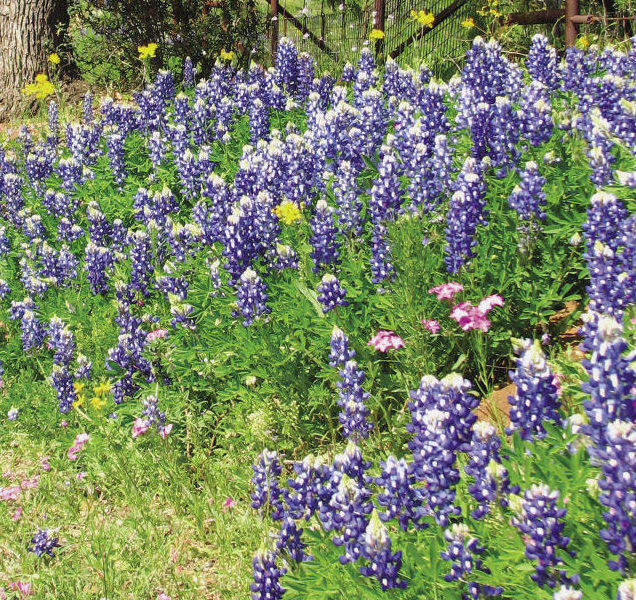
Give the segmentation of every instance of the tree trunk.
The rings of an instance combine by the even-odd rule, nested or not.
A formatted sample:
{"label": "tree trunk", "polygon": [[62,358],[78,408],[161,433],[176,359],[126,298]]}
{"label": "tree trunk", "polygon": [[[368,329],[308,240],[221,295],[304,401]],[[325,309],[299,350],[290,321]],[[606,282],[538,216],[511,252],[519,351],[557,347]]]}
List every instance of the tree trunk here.
{"label": "tree trunk", "polygon": [[20,90],[28,83],[32,82],[38,73],[46,73],[48,69],[47,56],[56,49],[65,32],[68,22],[67,0],[0,0],[0,122],[18,110],[20,102]]}

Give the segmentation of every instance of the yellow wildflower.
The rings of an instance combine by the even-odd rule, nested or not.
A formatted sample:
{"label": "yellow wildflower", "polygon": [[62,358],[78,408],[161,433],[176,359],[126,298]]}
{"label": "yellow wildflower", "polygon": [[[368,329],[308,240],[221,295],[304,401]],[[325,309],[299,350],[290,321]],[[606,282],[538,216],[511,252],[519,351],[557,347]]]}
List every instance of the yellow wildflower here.
{"label": "yellow wildflower", "polygon": [[302,217],[301,211],[295,203],[288,200],[284,200],[274,209],[274,213],[285,225],[290,225],[300,220]]}
{"label": "yellow wildflower", "polygon": [[157,43],[150,43],[145,46],[138,46],[139,58],[140,60],[144,60],[148,58],[152,58],[156,56]]}
{"label": "yellow wildflower", "polygon": [[76,393],[77,394],[81,394],[83,391],[85,387],[85,383],[79,382],[74,382],[73,386]]}
{"label": "yellow wildflower", "polygon": [[48,58],[49,62],[50,62],[54,65],[55,65],[59,64],[61,60],[58,54],[54,52],[55,53],[50,54]]}
{"label": "yellow wildflower", "polygon": [[591,44],[589,35],[581,35],[576,41],[576,47],[582,50],[587,50]]}
{"label": "yellow wildflower", "polygon": [[73,408],[78,408],[82,406],[86,398],[87,397],[83,394],[78,394],[77,399],[77,400],[72,403]]}
{"label": "yellow wildflower", "polygon": [[101,396],[94,396],[91,400],[92,406],[97,410],[101,410],[106,404],[106,399]]}
{"label": "yellow wildflower", "polygon": [[423,10],[416,11],[412,10],[411,15],[412,20],[417,21],[421,27],[425,27],[432,28],[435,19],[434,15]]}
{"label": "yellow wildflower", "polygon": [[110,382],[106,381],[107,382],[102,383],[97,386],[93,387],[93,391],[95,395],[100,396],[106,395],[111,392],[110,391],[111,389]]}
{"label": "yellow wildflower", "polygon": [[370,34],[370,36],[369,36],[371,40],[379,40],[384,39],[385,35],[383,31],[378,29],[373,29]]}
{"label": "yellow wildflower", "polygon": [[33,95],[39,99],[43,99],[54,92],[55,89],[52,83],[50,82],[45,74],[41,73],[35,76],[35,83],[27,84],[22,91],[25,95]]}
{"label": "yellow wildflower", "polygon": [[472,17],[470,17],[461,22],[461,26],[466,29],[469,29],[474,27],[475,25],[474,21]]}
{"label": "yellow wildflower", "polygon": [[234,52],[232,51],[226,51],[225,49],[221,49],[220,55],[221,59],[231,61],[234,57]]}

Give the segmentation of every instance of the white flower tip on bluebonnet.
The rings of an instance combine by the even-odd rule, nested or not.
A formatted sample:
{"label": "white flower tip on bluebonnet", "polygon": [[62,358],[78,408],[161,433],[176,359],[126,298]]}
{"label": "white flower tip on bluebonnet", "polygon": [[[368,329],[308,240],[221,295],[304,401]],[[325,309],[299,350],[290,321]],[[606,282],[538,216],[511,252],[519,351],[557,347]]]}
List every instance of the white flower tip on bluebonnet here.
{"label": "white flower tip on bluebonnet", "polygon": [[436,432],[443,433],[446,427],[446,423],[451,415],[447,412],[436,409],[431,409],[426,411],[422,419],[423,424],[431,431]]}
{"label": "white flower tip on bluebonnet", "polygon": [[616,600],[636,600],[636,579],[629,579],[622,582],[621,583],[618,588]]}
{"label": "white flower tip on bluebonnet", "polygon": [[572,246],[576,246],[580,245],[582,241],[582,237],[580,233],[576,232],[571,236],[569,240],[569,244]]}
{"label": "white flower tip on bluebonnet", "polygon": [[479,440],[483,442],[489,440],[496,434],[496,430],[494,426],[486,421],[480,420],[473,425],[473,431],[476,436]]}
{"label": "white flower tip on bluebonnet", "polygon": [[589,495],[594,498],[597,498],[600,492],[599,481],[597,478],[588,478],[585,482],[586,489]]}
{"label": "white flower tip on bluebonnet", "polygon": [[553,595],[553,600],[582,600],[583,596],[582,592],[571,587],[562,585]]}
{"label": "white flower tip on bluebonnet", "polygon": [[532,340],[525,338],[511,338],[511,343],[513,351],[515,354],[519,355],[531,347],[532,343]]}
{"label": "white flower tip on bluebonnet", "polygon": [[431,388],[435,386],[435,385],[439,383],[439,381],[435,376],[431,375],[424,375],[421,379],[420,384],[420,388],[425,389]]}
{"label": "white flower tip on bluebonnet", "polygon": [[441,385],[445,388],[464,391],[470,390],[472,386],[469,381],[463,378],[461,374],[455,372],[447,375],[440,380]]}
{"label": "white flower tip on bluebonnet", "polygon": [[456,541],[461,543],[465,540],[470,537],[470,531],[468,526],[464,523],[453,523],[449,528],[444,531],[444,537],[449,541]]}
{"label": "white flower tip on bluebonnet", "polygon": [[364,542],[368,549],[372,550],[380,550],[386,548],[390,545],[390,540],[387,529],[380,519],[377,510],[374,509],[364,534]]}
{"label": "white flower tip on bluebonnet", "polygon": [[336,282],[338,281],[336,276],[330,273],[326,273],[322,278],[322,283],[331,283]]}
{"label": "white flower tip on bluebonnet", "polygon": [[626,421],[613,421],[607,425],[607,436],[610,441],[616,441],[623,440],[632,444],[636,444],[636,424]]}
{"label": "white flower tip on bluebonnet", "polygon": [[249,267],[242,273],[241,277],[241,281],[245,282],[246,283],[253,283],[257,281],[258,277],[258,274],[251,268]]}

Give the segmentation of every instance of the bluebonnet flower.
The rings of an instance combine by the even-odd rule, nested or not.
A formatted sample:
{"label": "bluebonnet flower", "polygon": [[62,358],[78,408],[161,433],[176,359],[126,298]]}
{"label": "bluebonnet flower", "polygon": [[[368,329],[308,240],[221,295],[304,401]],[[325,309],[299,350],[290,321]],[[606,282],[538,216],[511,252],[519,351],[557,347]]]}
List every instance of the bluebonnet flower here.
{"label": "bluebonnet flower", "polygon": [[39,558],[46,554],[53,558],[55,548],[60,547],[59,539],[57,537],[53,537],[48,529],[38,529],[37,533],[32,537],[31,542],[32,546],[28,548],[28,551],[34,553]]}
{"label": "bluebonnet flower", "polygon": [[474,237],[478,226],[486,223],[487,212],[485,208],[485,182],[483,178],[482,167],[472,158],[467,158],[459,175],[454,185],[455,191],[452,195],[447,215],[446,242],[445,251],[447,255],[445,259],[446,266],[448,273],[455,273],[470,259],[475,256],[473,248],[476,244]]}
{"label": "bluebonnet flower", "polygon": [[189,88],[194,87],[195,81],[195,75],[196,71],[193,65],[191,58],[187,56],[184,61],[182,78],[183,86]]}
{"label": "bluebonnet flower", "polygon": [[335,470],[333,474],[336,490],[327,504],[321,504],[319,516],[325,530],[337,532],[332,539],[334,545],[343,547],[343,554],[338,557],[342,565],[351,562],[356,562],[362,554],[364,543],[364,536],[368,523],[368,516],[373,508],[368,489],[346,474]]}
{"label": "bluebonnet flower", "polygon": [[555,49],[550,45],[547,37],[542,34],[537,34],[533,37],[526,61],[526,67],[530,75],[536,80],[544,84],[549,90],[555,90],[559,85],[559,75],[557,54]]}
{"label": "bluebonnet flower", "polygon": [[243,324],[246,327],[252,324],[256,318],[262,314],[271,312],[270,308],[266,306],[267,297],[266,287],[262,280],[254,270],[248,267],[241,276],[237,286],[237,308],[244,317]]}
{"label": "bluebonnet flower", "polygon": [[52,386],[56,392],[56,396],[58,401],[58,405],[60,413],[65,414],[69,412],[74,404],[77,400],[77,395],[74,386],[74,380],[73,376],[69,371],[67,366],[54,365],[53,368],[50,381]]}
{"label": "bluebonnet flower", "polygon": [[330,345],[329,366],[336,368],[340,368],[344,367],[346,363],[355,357],[355,351],[349,348],[349,340],[345,333],[335,325],[331,334]]}
{"label": "bluebonnet flower", "polygon": [[369,566],[360,566],[360,571],[363,576],[376,578],[380,584],[382,590],[406,587],[406,582],[398,577],[402,562],[402,551],[393,554],[391,550],[391,541],[385,526],[380,520],[376,511],[373,511],[364,534],[362,550],[363,557],[369,561]]}
{"label": "bluebonnet flower", "polygon": [[67,365],[71,362],[73,353],[75,349],[74,337],[70,330],[59,317],[55,316],[50,319],[48,330],[49,347],[55,351],[53,362],[59,365]]}
{"label": "bluebonnet flower", "polygon": [[254,144],[259,140],[268,138],[270,123],[269,109],[260,98],[251,96],[249,108],[249,121],[251,140]]}
{"label": "bluebonnet flower", "polygon": [[276,256],[274,262],[274,266],[277,270],[281,271],[285,269],[298,269],[299,265],[298,257],[295,251],[288,245],[276,244]]}
{"label": "bluebonnet flower", "polygon": [[27,353],[31,348],[35,349],[41,347],[44,342],[46,335],[46,330],[35,313],[32,310],[26,309],[21,318],[20,326],[21,330],[21,338],[23,349]]}
{"label": "bluebonnet flower", "polygon": [[521,355],[515,360],[516,370],[510,372],[510,378],[516,386],[515,396],[509,396],[508,400],[511,406],[510,415],[511,426],[506,430],[508,434],[517,431],[523,440],[531,441],[536,438],[541,439],[547,434],[543,425],[544,421],[551,421],[560,425],[561,420],[558,410],[560,406],[557,388],[554,383],[554,377],[538,340],[534,342],[526,339],[518,341],[514,350]]}
{"label": "bluebonnet flower", "polygon": [[633,421],[616,421],[607,424],[606,445],[597,453],[602,462],[602,475],[598,483],[600,490],[599,501],[607,510],[602,514],[607,526],[600,533],[601,538],[606,542],[611,553],[617,556],[617,560],[609,560],[610,569],[626,572],[628,568],[628,556],[633,554],[636,547],[636,515],[634,511],[634,496],[636,492],[636,426]]}
{"label": "bluebonnet flower", "polygon": [[76,380],[80,380],[84,379],[88,380],[91,379],[92,365],[92,361],[88,360],[86,356],[82,354],[77,354],[77,367],[74,376]]}
{"label": "bluebonnet flower", "polygon": [[349,303],[346,299],[346,289],[340,285],[339,281],[335,275],[327,273],[323,276],[321,281],[317,287],[318,296],[316,297],[322,306],[323,312],[326,313],[338,306],[348,306]]}
{"label": "bluebonnet flower", "polygon": [[61,185],[64,190],[68,192],[72,191],[84,181],[84,172],[82,166],[82,164],[72,157],[59,160],[57,168],[57,172],[61,179],[62,180]]}
{"label": "bluebonnet flower", "polygon": [[7,282],[5,280],[1,279],[0,280],[0,299],[3,299],[11,293],[11,289]]}
{"label": "bluebonnet flower", "polygon": [[115,259],[111,249],[90,242],[86,245],[85,262],[85,270],[92,294],[105,294],[108,290],[108,284],[107,280],[108,274],[114,265]]}
{"label": "bluebonnet flower", "polygon": [[341,409],[339,420],[343,429],[343,437],[351,440],[356,443],[367,438],[374,425],[366,420],[370,412],[365,404],[370,395],[362,387],[365,375],[354,360],[348,360],[340,371],[341,380],[337,383],[338,391],[338,404]]}
{"label": "bluebonnet flower", "polygon": [[548,141],[553,133],[554,125],[552,118],[551,109],[550,94],[548,88],[540,82],[535,80],[530,83],[526,88],[520,99],[520,107],[517,113],[522,136],[529,141],[531,145],[538,146],[542,143]]}
{"label": "bluebonnet flower", "polygon": [[323,198],[317,202],[315,215],[311,221],[312,235],[310,241],[312,245],[313,249],[310,255],[314,262],[313,268],[314,273],[318,273],[322,267],[339,264],[339,243],[336,238],[336,228],[334,224],[333,214],[333,210]]}
{"label": "bluebonnet flower", "polygon": [[186,149],[176,162],[180,180],[182,193],[186,199],[191,199],[196,196],[197,189],[198,177],[197,160],[193,153],[188,149]]}
{"label": "bluebonnet flower", "polygon": [[298,53],[293,43],[289,38],[283,37],[278,44],[276,58],[276,82],[280,87],[284,87],[288,94],[292,94],[296,91],[299,67]]}
{"label": "bluebonnet flower", "polygon": [[516,211],[521,219],[528,220],[535,218],[541,220],[545,220],[545,214],[542,209],[545,204],[546,195],[542,188],[546,183],[545,179],[539,172],[537,163],[533,161],[528,161],[520,175],[521,180],[519,185],[515,186],[508,200],[511,208]]}
{"label": "bluebonnet flower", "polygon": [[57,103],[54,101],[50,101],[48,105],[48,124],[50,135],[47,141],[50,146],[56,147],[59,142],[59,111]]}
{"label": "bluebonnet flower", "polygon": [[293,468],[296,477],[287,479],[288,489],[282,490],[287,508],[286,514],[295,519],[304,518],[308,521],[318,509],[321,501],[324,497],[325,485],[331,478],[331,468],[319,458],[308,454],[302,461],[294,463]]}
{"label": "bluebonnet flower", "polygon": [[420,522],[425,514],[423,504],[425,497],[421,489],[416,487],[417,481],[411,467],[404,458],[398,459],[390,455],[386,460],[381,462],[381,474],[376,480],[377,485],[382,488],[377,497],[378,504],[386,510],[378,515],[384,521],[388,521],[397,517],[401,528],[406,531],[410,522],[417,530],[425,527],[429,524]]}
{"label": "bluebonnet flower", "polygon": [[184,93],[180,93],[175,97],[173,109],[173,116],[174,122],[182,125],[188,130],[190,119],[190,109],[188,96]]}
{"label": "bluebonnet flower", "polygon": [[279,478],[282,472],[282,467],[279,460],[277,452],[264,449],[258,457],[258,463],[252,466],[253,472],[253,476],[251,482],[255,490],[250,494],[252,501],[252,508],[271,513],[272,519],[277,520],[281,519],[284,514],[284,509],[282,501],[282,491],[280,487]]}
{"label": "bluebonnet flower", "polygon": [[253,560],[253,574],[254,582],[250,586],[252,600],[280,600],[283,596],[285,589],[280,585],[279,580],[286,573],[286,568],[278,568],[276,565],[276,556],[272,551],[261,551],[257,552]]}
{"label": "bluebonnet flower", "polygon": [[110,167],[113,174],[114,181],[116,185],[120,186],[124,183],[126,176],[125,156],[124,147],[124,136],[116,129],[106,132],[106,142]]}
{"label": "bluebonnet flower", "polygon": [[476,599],[480,597],[497,597],[503,593],[503,588],[479,584],[471,579],[471,574],[475,571],[480,571],[489,574],[490,570],[484,566],[482,561],[478,556],[483,553],[485,548],[479,544],[477,539],[471,536],[467,525],[458,522],[444,531],[444,537],[448,543],[447,549],[439,553],[443,560],[451,562],[451,571],[443,577],[447,582],[458,581],[465,582],[467,591],[462,593],[462,600]]}
{"label": "bluebonnet flower", "polygon": [[581,389],[591,397],[582,402],[590,424],[582,429],[600,449],[606,446],[607,427],[612,422],[617,420],[630,422],[636,419],[636,408],[633,401],[633,390],[636,383],[636,372],[632,366],[636,357],[636,350],[629,351],[628,342],[622,337],[623,329],[622,324],[610,316],[597,316],[593,336],[586,341],[587,348],[592,351],[590,357],[581,361],[589,376],[588,381],[581,384]]}
{"label": "bluebonnet flower", "polygon": [[468,451],[469,462],[464,468],[465,473],[474,479],[468,486],[468,490],[472,497],[478,502],[478,506],[470,515],[475,519],[481,519],[486,515],[490,513],[492,505],[497,501],[505,508],[508,504],[507,495],[511,493],[517,494],[519,490],[518,486],[510,486],[507,469],[501,463],[499,452],[501,442],[493,425],[484,421],[479,421],[473,425],[472,437]]}
{"label": "bluebonnet flower", "polygon": [[173,76],[171,72],[167,70],[159,70],[155,82],[154,90],[161,99],[166,103],[173,101],[176,93],[176,89]]}
{"label": "bluebonnet flower", "polygon": [[374,223],[372,231],[371,264],[372,282],[378,285],[385,281],[394,279],[394,268],[391,259],[391,251],[389,243],[388,234],[386,226],[380,223]]}
{"label": "bluebonnet flower", "polygon": [[15,408],[16,407],[11,407],[7,413],[7,418],[9,421],[13,421],[17,420],[19,412],[19,409]]}
{"label": "bluebonnet flower", "polygon": [[161,164],[165,159],[167,150],[164,137],[159,131],[154,131],[148,139],[148,147],[150,159],[154,170],[157,171]]}
{"label": "bluebonnet flower", "polygon": [[338,217],[338,222],[340,234],[346,237],[358,237],[362,234],[363,226],[363,220],[362,213],[363,204],[360,198],[361,191],[356,180],[358,171],[350,161],[342,160],[338,164],[333,185],[333,191],[337,207],[336,213]]}
{"label": "bluebonnet flower", "polygon": [[144,399],[143,403],[142,418],[147,426],[154,426],[162,437],[170,433],[172,426],[165,424],[165,412],[159,410],[158,405],[158,398],[154,395],[149,395]]}
{"label": "bluebonnet flower", "polygon": [[85,125],[92,125],[94,121],[93,106],[93,96],[91,92],[87,91],[83,98],[82,107],[82,111],[83,121]]}
{"label": "bluebonnet flower", "polygon": [[132,288],[137,290],[146,296],[149,294],[149,288],[152,274],[151,253],[151,240],[149,235],[145,232],[141,230],[136,230],[130,234],[131,246],[130,254],[131,264],[131,272],[130,279]]}
{"label": "bluebonnet flower", "polygon": [[310,561],[314,558],[303,551],[307,545],[302,542],[302,537],[303,529],[298,527],[294,519],[286,516],[282,519],[280,531],[278,532],[276,540],[276,549],[278,553],[286,552],[293,561],[300,562]]}
{"label": "bluebonnet flower", "polygon": [[557,554],[558,549],[566,550],[569,543],[569,538],[562,535],[565,524],[563,520],[566,514],[566,508],[557,508],[557,503],[560,493],[556,490],[550,490],[546,484],[533,484],[524,494],[518,514],[512,518],[512,524],[520,530],[526,537],[526,546],[525,555],[530,560],[536,560],[535,573],[531,574],[531,579],[541,587],[547,584],[551,588],[558,582],[569,584],[578,584],[578,575],[568,577],[565,571],[557,568],[564,562]]}
{"label": "bluebonnet flower", "polygon": [[401,208],[402,202],[402,193],[397,160],[390,145],[396,139],[392,136],[388,136],[386,145],[382,146],[381,153],[382,157],[378,169],[378,175],[374,182],[370,192],[369,207],[370,217],[374,223],[385,220],[394,220]]}

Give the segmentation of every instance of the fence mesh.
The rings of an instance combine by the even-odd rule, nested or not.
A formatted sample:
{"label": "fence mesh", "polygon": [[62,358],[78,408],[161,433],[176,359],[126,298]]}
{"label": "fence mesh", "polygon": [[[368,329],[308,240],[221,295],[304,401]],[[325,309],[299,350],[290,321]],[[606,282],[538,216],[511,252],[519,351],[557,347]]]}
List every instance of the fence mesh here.
{"label": "fence mesh", "polygon": [[[385,0],[385,36],[383,42],[382,59],[392,55],[401,66],[416,65],[425,61],[437,76],[443,76],[456,69],[461,62],[471,39],[470,33],[460,25],[462,21],[476,12],[477,0],[468,0],[445,18],[446,14],[460,3],[454,0]],[[292,39],[300,50],[308,52],[313,55],[320,70],[338,72],[346,62],[356,63],[363,47],[368,46],[375,51],[375,43],[368,38],[373,28],[374,18],[371,8],[355,13],[348,10],[322,14],[293,14],[295,22],[279,13],[279,33]],[[424,10],[437,16],[432,29],[425,29],[411,16],[412,11]]]}

